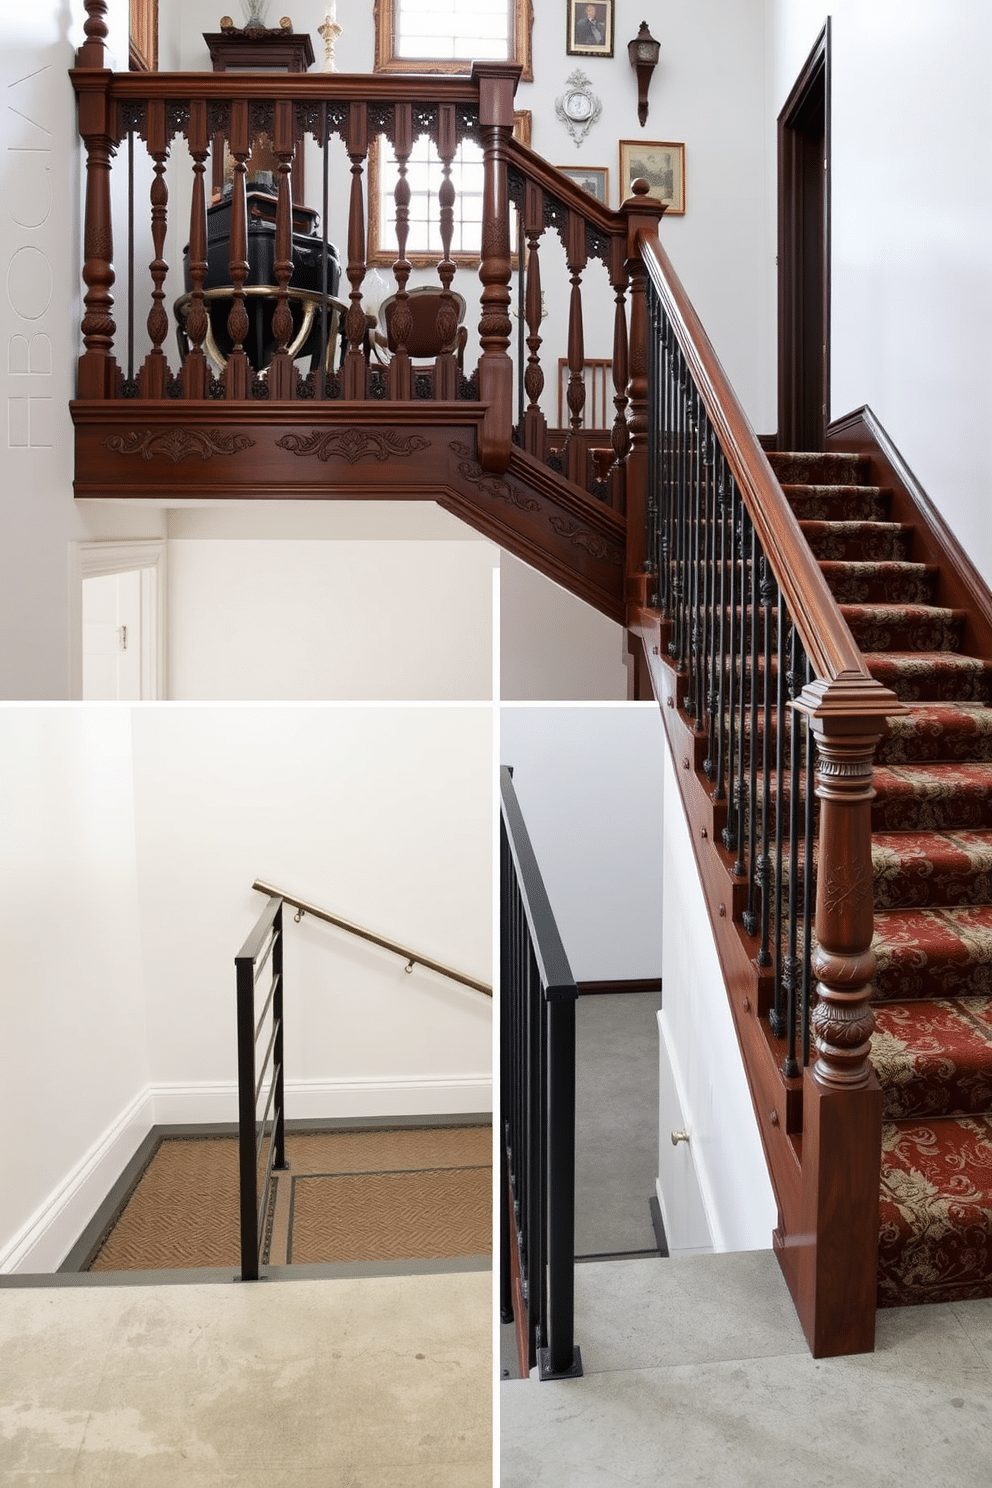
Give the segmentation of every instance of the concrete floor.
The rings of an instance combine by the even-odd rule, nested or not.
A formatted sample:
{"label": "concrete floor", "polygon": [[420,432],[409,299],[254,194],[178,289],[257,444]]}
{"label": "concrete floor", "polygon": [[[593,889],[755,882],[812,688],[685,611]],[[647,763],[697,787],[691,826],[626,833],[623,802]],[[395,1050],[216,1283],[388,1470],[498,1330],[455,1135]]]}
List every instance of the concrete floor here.
{"label": "concrete floor", "polygon": [[576,1010],[576,1147],[575,1252],[577,1256],[651,1250],[656,1244],[649,1209],[658,1169],[658,1034],[656,1014],[662,1000],[659,993],[592,994],[578,998]]}
{"label": "concrete floor", "polygon": [[434,1275],[220,1285],[69,1287],[0,1290],[0,1483],[15,1488],[180,1488],[208,1488],[228,1484],[249,1488],[490,1488],[492,1480],[492,1279],[488,1270]]}
{"label": "concrete floor", "polygon": [[774,1256],[764,1251],[674,1259],[606,1261],[576,1267],[576,1340],[581,1348],[585,1376],[571,1381],[509,1380],[500,1385],[500,1488],[770,1488],[972,1488],[992,1482],[992,1301],[880,1311],[874,1355],[812,1361]]}

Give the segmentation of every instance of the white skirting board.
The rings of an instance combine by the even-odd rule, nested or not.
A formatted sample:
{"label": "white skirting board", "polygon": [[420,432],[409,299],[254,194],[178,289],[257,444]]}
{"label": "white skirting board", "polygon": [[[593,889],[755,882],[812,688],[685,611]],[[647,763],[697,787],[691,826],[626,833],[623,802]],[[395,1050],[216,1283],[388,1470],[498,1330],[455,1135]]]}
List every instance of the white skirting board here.
{"label": "white skirting board", "polygon": [[[47,1273],[56,1270],[153,1126],[234,1122],[237,1118],[237,1088],[234,1081],[150,1085],[140,1092],[0,1252],[0,1273]],[[285,1111],[289,1119],[314,1120],[341,1117],[427,1116],[490,1113],[492,1109],[492,1080],[488,1075],[446,1079],[287,1082]]]}
{"label": "white skirting board", "polygon": [[45,1273],[56,1270],[154,1124],[152,1088],[146,1087],[132,1101],[21,1228],[0,1254],[0,1272]]}

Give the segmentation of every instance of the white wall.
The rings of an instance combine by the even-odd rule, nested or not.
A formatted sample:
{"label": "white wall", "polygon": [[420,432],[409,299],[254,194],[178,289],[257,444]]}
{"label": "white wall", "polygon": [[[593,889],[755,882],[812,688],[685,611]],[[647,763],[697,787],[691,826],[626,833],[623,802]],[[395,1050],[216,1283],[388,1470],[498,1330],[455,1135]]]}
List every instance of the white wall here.
{"label": "white wall", "polygon": [[[698,1197],[711,1247],[717,1251],[768,1248],[776,1221],[776,1209],[718,959],[670,755],[666,747],[664,781],[666,803],[664,838],[664,999],[659,1021],[663,1048],[662,1074],[671,1073],[672,1087],[661,1091],[659,1199],[673,1250],[702,1248],[698,1234],[683,1238],[686,1215]],[[689,1143],[671,1147],[671,1129],[688,1129]]]}
{"label": "white wall", "polygon": [[152,1122],[145,1095],[148,1084],[137,893],[129,710],[115,708],[21,708],[0,711],[0,938],[4,946],[3,1038],[0,1042],[0,1125],[6,1134],[4,1200],[0,1208],[0,1269],[12,1269],[30,1253],[30,1269],[53,1269],[90,1216],[92,1193],[102,1197]]}
{"label": "white wall", "polygon": [[[987,407],[992,374],[992,297],[988,289],[992,258],[992,168],[987,143],[992,134],[992,101],[987,82],[987,59],[992,46],[992,10],[984,0],[959,0],[953,7],[931,0],[833,0],[832,13],[832,417],[868,403],[986,578],[992,580],[992,559],[985,508],[992,466],[987,434]],[[770,123],[775,119],[824,21],[825,9],[815,0],[768,0]],[[766,148],[770,161],[774,147],[771,128]]]}
{"label": "white wall", "polygon": [[[234,956],[266,901],[250,887],[256,876],[480,979],[491,982],[491,712],[483,708],[187,708],[139,709],[134,716],[136,827],[151,1079],[159,1095],[159,1119],[228,1120],[235,1116]],[[491,1001],[421,969],[407,976],[399,959],[308,919],[287,926],[287,1074],[294,1091],[289,1116],[413,1113],[491,1109]]]}
{"label": "white wall", "polygon": [[500,698],[510,701],[623,701],[628,695],[628,673],[626,665],[626,634],[623,628],[523,562],[504,552],[500,560]]}
{"label": "white wall", "polygon": [[656,704],[590,707],[501,707],[500,763],[513,766],[515,788],[575,979],[579,981],[656,979],[661,973],[662,931],[662,757],[667,747]]}
{"label": "white wall", "polygon": [[174,699],[491,699],[493,692],[492,587],[500,550],[431,503],[368,503],[321,503],[259,504],[260,511],[218,509],[170,513],[169,572],[169,696]]}
{"label": "white wall", "polygon": [[[0,179],[3,207],[0,217],[0,395],[3,401],[3,456],[0,500],[0,698],[56,698],[69,696],[68,615],[68,542],[95,537],[163,535],[164,521],[156,512],[74,505],[72,494],[72,430],[67,403],[74,394],[82,289],[80,159],[75,98],[67,73],[83,34],[84,7],[76,0],[70,7],[6,7],[0,74]],[[115,0],[110,9],[111,28],[126,68],[126,4]]]}

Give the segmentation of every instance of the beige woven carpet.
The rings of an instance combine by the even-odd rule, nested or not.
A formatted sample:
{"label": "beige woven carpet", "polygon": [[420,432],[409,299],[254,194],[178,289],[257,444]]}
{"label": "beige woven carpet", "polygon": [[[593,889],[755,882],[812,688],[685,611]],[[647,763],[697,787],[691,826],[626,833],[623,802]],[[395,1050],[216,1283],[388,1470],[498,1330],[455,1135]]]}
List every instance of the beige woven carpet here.
{"label": "beige woven carpet", "polygon": [[[268,1214],[267,1264],[453,1257],[491,1251],[491,1126],[465,1126],[295,1132],[286,1136],[290,1172],[277,1174]],[[87,1269],[105,1271],[239,1266],[237,1145],[234,1137],[163,1138]]]}

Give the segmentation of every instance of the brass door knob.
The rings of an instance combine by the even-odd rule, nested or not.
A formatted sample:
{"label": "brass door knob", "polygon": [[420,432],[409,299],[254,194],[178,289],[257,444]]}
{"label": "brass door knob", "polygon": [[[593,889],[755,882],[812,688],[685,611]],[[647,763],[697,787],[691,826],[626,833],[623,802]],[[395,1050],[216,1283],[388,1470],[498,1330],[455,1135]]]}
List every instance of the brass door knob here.
{"label": "brass door knob", "polygon": [[675,1146],[683,1142],[688,1143],[690,1139],[689,1131],[684,1129],[680,1131],[671,1131],[671,1137],[672,1145]]}

